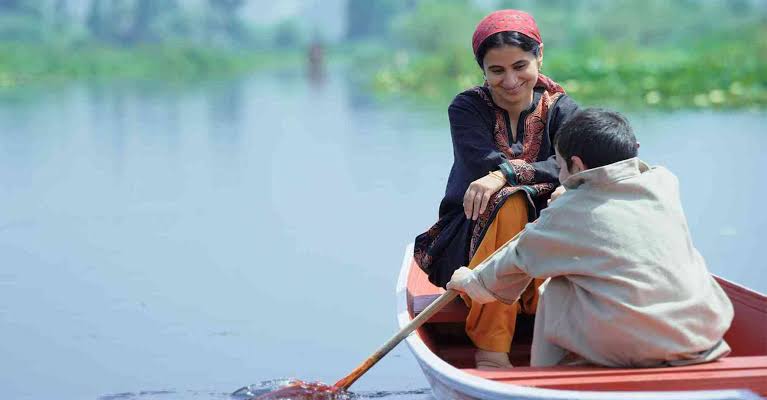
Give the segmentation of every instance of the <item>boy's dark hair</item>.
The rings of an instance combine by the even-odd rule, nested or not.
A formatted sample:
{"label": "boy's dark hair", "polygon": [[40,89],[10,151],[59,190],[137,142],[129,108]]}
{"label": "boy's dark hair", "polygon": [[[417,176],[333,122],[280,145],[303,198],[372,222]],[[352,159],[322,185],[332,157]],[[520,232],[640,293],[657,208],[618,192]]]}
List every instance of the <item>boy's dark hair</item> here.
{"label": "boy's dark hair", "polygon": [[484,69],[483,61],[485,56],[490,49],[503,47],[504,46],[513,46],[518,47],[527,52],[531,52],[534,56],[538,57],[540,50],[540,45],[533,39],[521,33],[514,31],[503,31],[494,34],[486,38],[477,49],[475,58],[481,69]]}
{"label": "boy's dark hair", "polygon": [[568,169],[572,166],[571,156],[578,156],[588,168],[596,168],[637,156],[638,145],[633,131],[626,118],[618,112],[597,108],[587,108],[579,111],[561,127],[554,144],[560,156],[565,159]]}

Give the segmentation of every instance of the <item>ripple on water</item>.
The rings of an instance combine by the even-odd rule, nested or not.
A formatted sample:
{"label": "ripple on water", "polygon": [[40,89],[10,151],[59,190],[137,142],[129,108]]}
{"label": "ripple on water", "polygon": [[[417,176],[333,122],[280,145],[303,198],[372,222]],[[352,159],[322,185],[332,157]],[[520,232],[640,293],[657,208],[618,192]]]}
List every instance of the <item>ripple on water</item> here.
{"label": "ripple on water", "polygon": [[[289,378],[265,381],[243,387],[232,393],[232,397],[236,399],[249,400],[263,399],[276,400],[354,400],[376,399],[397,400],[411,399],[409,400],[424,400],[433,399],[430,389],[426,388],[420,389],[401,391],[378,391],[356,392],[310,391],[303,392],[299,391],[297,396],[293,395],[270,397],[265,396],[279,389],[291,386],[300,386],[303,382],[296,379]],[[312,386],[328,388],[328,386],[321,383],[304,384],[304,386],[312,387]]]}
{"label": "ripple on water", "polygon": [[[133,392],[125,392],[102,395],[97,400],[250,400],[280,388],[295,384],[299,380],[288,378],[265,381],[243,387],[232,393],[225,393],[212,390],[145,390]],[[395,391],[368,391],[336,393],[332,396],[319,394],[313,397],[293,398],[282,398],[281,400],[363,400],[372,399],[395,400],[433,400],[429,387],[420,389]]]}

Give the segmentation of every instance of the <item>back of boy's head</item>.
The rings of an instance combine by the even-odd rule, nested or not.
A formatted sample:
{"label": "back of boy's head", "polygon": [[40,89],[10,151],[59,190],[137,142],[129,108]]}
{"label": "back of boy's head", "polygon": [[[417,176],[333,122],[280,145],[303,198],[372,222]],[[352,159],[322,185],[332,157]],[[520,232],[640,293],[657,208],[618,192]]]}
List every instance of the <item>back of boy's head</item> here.
{"label": "back of boy's head", "polygon": [[560,156],[566,160],[569,169],[572,165],[571,156],[578,156],[587,168],[596,168],[637,156],[638,145],[632,129],[626,118],[617,112],[598,108],[587,108],[579,111],[568,120],[561,128],[554,144]]}

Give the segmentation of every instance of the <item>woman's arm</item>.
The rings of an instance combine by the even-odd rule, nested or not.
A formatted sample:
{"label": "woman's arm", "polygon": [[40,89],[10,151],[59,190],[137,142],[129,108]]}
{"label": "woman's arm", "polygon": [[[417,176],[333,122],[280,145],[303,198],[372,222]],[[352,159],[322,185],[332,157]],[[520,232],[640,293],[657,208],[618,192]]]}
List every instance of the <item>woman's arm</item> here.
{"label": "woman's arm", "polygon": [[505,161],[505,156],[496,147],[493,140],[492,132],[494,128],[494,122],[490,119],[487,110],[481,110],[477,100],[472,99],[466,93],[457,96],[448,109],[448,113],[451,131],[455,161],[465,167],[470,176],[470,180],[475,180],[485,175],[488,171],[497,170],[500,163]]}
{"label": "woman's arm", "polygon": [[477,220],[480,214],[484,213],[492,195],[505,186],[506,180],[500,172],[492,171],[483,177],[472,182],[464,195],[463,204],[465,214],[467,219]]}
{"label": "woman's arm", "polygon": [[546,160],[530,163],[524,161],[515,159],[506,161],[500,164],[499,168],[504,174],[507,180],[513,185],[529,185],[537,183],[541,183],[558,182],[558,177],[559,169],[554,155],[550,155]]}
{"label": "woman's arm", "polygon": [[496,147],[492,137],[494,124],[487,111],[483,109],[467,95],[463,94],[456,97],[448,110],[452,135],[455,162],[466,176],[466,180],[470,182],[463,196],[463,207],[466,218],[476,220],[485,210],[491,196],[503,187],[506,183],[505,177],[501,173],[491,174],[490,172],[497,170],[499,163],[505,162],[506,158]]}

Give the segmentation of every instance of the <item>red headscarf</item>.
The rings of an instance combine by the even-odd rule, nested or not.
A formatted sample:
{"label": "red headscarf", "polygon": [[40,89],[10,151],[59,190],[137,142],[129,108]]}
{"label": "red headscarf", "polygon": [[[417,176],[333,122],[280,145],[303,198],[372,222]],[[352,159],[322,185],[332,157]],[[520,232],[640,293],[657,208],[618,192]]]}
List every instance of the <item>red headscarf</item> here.
{"label": "red headscarf", "polygon": [[[508,9],[506,10],[499,10],[491,13],[480,21],[473,35],[472,41],[472,45],[475,56],[482,42],[490,36],[497,33],[507,31],[514,31],[525,35],[536,41],[539,45],[543,44],[539,30],[533,17],[529,14],[519,10]],[[541,86],[545,87],[547,91],[564,93],[564,89],[554,81],[542,74],[539,74],[536,86]]]}

